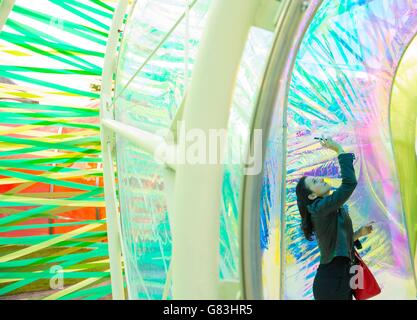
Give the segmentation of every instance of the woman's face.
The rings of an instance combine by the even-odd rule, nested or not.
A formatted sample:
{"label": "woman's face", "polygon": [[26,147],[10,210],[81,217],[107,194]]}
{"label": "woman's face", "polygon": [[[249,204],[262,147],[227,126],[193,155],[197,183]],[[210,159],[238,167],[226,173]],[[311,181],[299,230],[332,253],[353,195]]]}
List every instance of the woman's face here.
{"label": "woman's face", "polygon": [[322,197],[326,195],[330,192],[331,188],[331,186],[325,182],[323,178],[314,177],[310,176],[307,176],[305,180],[305,184],[308,189],[312,192],[311,198],[320,197]]}

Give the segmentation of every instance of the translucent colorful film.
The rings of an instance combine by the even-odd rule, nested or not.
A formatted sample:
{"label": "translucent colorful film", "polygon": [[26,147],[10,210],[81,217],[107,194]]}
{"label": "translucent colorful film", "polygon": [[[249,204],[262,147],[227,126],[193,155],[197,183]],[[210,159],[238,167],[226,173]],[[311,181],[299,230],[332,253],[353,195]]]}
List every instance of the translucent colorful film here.
{"label": "translucent colorful film", "polygon": [[[405,121],[401,126],[392,122],[393,116],[390,112],[390,100],[394,77],[404,51],[417,31],[417,1],[388,0],[374,1],[338,1],[326,0],[320,7],[305,36],[296,60],[289,96],[288,121],[287,189],[285,219],[285,298],[290,299],[312,298],[312,283],[319,257],[318,246],[305,240],[300,230],[300,220],[295,201],[294,187],[298,179],[303,175],[325,176],[336,187],[340,181],[337,160],[333,152],[323,150],[313,138],[322,134],[330,135],[343,144],[346,150],[356,154],[355,168],[359,184],[348,203],[355,229],[371,220],[376,220],[375,232],[363,241],[364,248],[361,252],[382,286],[382,293],[377,299],[406,299],[415,297],[416,292],[412,266],[414,254],[410,248],[407,233],[407,223],[411,224],[411,213],[406,214],[402,206],[401,191],[409,187],[406,181],[401,189],[393,149],[398,142],[395,130],[406,130]],[[410,116],[414,114],[412,129],[415,137],[415,113],[410,111]],[[415,241],[415,237],[411,235],[410,240]]]}

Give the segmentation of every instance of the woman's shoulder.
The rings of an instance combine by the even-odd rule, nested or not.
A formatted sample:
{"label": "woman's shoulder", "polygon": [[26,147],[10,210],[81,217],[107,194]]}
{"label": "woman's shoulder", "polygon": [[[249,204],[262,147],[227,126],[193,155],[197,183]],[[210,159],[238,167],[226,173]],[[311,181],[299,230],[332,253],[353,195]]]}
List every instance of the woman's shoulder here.
{"label": "woman's shoulder", "polygon": [[[319,212],[320,210],[320,202],[324,200],[324,198],[316,198],[311,204],[307,205],[307,209],[314,218],[315,214]],[[349,211],[349,206],[345,203],[339,209],[340,211],[348,213]]]}

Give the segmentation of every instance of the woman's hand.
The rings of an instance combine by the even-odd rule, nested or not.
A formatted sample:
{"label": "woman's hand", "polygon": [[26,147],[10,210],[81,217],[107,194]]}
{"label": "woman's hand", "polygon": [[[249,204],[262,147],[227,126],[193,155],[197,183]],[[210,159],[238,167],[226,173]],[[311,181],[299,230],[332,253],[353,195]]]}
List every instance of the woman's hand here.
{"label": "woman's hand", "polygon": [[373,231],[373,225],[375,222],[376,221],[372,221],[367,224],[361,227],[355,232],[355,237],[353,238],[357,239],[361,237],[365,236],[369,234]]}
{"label": "woman's hand", "polygon": [[334,151],[338,153],[339,154],[344,153],[344,151],[341,145],[333,140],[331,137],[322,137],[320,140],[321,145],[324,147]]}

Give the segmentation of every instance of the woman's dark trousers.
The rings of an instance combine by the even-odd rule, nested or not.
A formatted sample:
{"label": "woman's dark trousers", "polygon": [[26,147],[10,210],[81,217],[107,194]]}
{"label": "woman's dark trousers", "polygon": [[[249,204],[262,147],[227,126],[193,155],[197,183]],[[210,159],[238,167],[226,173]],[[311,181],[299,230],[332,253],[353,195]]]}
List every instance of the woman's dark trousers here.
{"label": "woman's dark trousers", "polygon": [[351,266],[350,259],[346,257],[335,257],[330,263],[324,264],[320,264],[315,277],[313,285],[313,292],[315,300],[352,300],[352,290],[350,286],[350,280],[351,276],[349,272]]}

